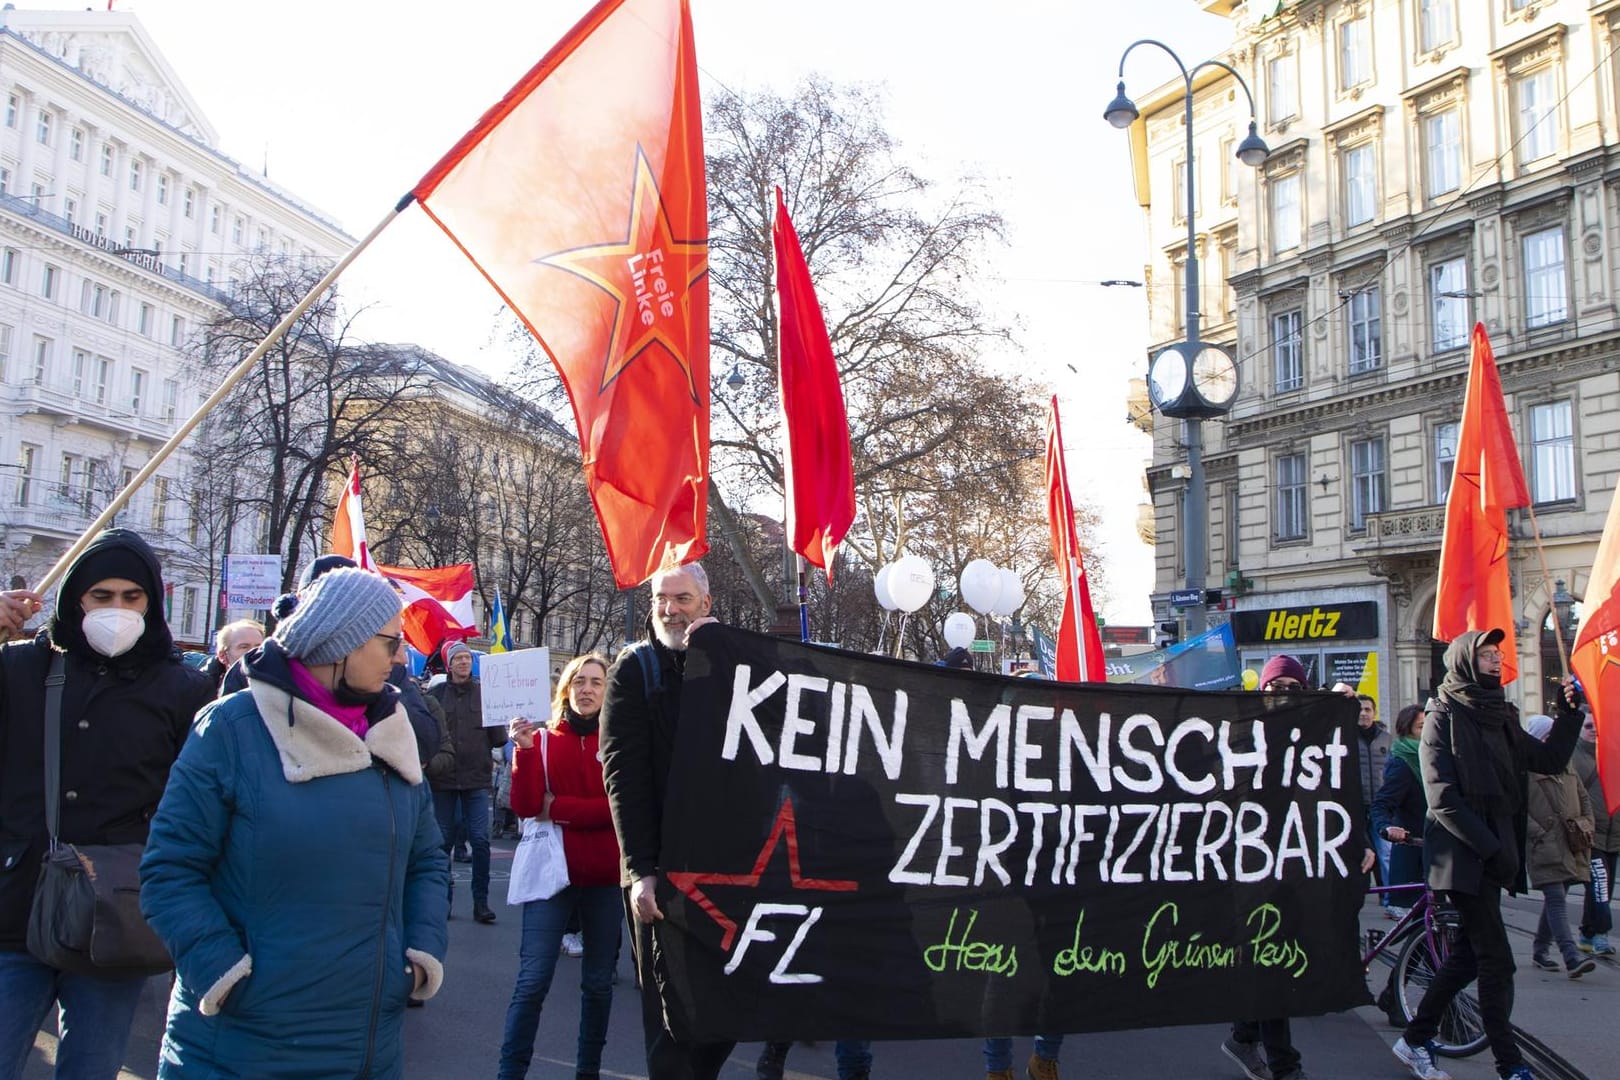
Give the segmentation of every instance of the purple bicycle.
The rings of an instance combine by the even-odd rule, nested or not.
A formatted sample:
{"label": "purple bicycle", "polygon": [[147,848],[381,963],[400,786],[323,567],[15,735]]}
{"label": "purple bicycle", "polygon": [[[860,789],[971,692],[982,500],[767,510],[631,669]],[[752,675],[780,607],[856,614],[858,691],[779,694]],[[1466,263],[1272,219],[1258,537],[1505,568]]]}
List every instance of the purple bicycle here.
{"label": "purple bicycle", "polygon": [[[1361,960],[1368,970],[1376,958],[1394,966],[1390,987],[1402,1015],[1410,1022],[1434,976],[1450,951],[1450,942],[1459,929],[1456,910],[1439,902],[1424,882],[1372,888],[1374,894],[1406,897],[1411,907],[1386,934],[1368,931],[1368,947]],[[1479,1052],[1488,1042],[1475,996],[1460,992],[1443,1014],[1433,1045],[1437,1053],[1451,1057],[1466,1057]]]}

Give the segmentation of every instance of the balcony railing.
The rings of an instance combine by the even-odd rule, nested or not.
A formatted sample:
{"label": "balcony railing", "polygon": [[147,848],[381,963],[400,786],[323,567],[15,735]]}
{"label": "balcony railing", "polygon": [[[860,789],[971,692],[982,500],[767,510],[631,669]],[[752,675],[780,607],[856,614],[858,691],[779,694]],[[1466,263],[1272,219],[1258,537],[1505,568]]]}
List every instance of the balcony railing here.
{"label": "balcony railing", "polygon": [[167,265],[160,258],[119,245],[92,230],[41,208],[37,199],[25,199],[0,191],[0,207],[36,222],[88,246],[121,258],[130,263],[221,304],[228,304],[231,298],[229,293]]}
{"label": "balcony railing", "polygon": [[1365,548],[1374,547],[1386,549],[1437,547],[1444,529],[1446,507],[1438,505],[1368,514],[1366,518],[1366,529],[1361,547]]}
{"label": "balcony railing", "polygon": [[93,398],[95,387],[82,388],[76,393],[70,384],[56,379],[42,382],[28,382],[0,388],[0,399],[10,399],[19,413],[38,412],[61,417],[69,421],[92,425],[123,435],[133,435],[162,442],[171,435],[176,425],[173,419],[164,419],[133,410],[127,400],[121,404],[107,395],[105,400],[98,402]]}

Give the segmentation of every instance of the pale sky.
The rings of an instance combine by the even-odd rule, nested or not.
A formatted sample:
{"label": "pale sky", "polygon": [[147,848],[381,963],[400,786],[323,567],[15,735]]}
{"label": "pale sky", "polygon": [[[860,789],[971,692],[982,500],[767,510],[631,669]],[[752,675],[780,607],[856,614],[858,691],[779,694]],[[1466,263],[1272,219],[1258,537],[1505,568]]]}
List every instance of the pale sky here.
{"label": "pale sky", "polygon": [[[1001,281],[989,305],[1018,328],[1019,366],[1057,389],[1075,497],[1101,509],[1110,598],[1098,608],[1110,623],[1148,623],[1153,557],[1134,534],[1150,440],[1125,423],[1127,379],[1144,371],[1147,321],[1144,290],[1099,287],[1100,280],[1143,278],[1145,227],[1130,187],[1127,139],[1100,117],[1114,91],[1119,55],[1137,37],[1159,37],[1192,63],[1220,51],[1231,39],[1226,19],[1205,14],[1194,0],[1006,0],[994,5],[943,0],[692,0],[697,55],[705,87],[790,89],[806,73],[884,87],[889,128],[919,172],[943,183],[962,173],[983,175],[1010,228],[1010,244],[991,253],[985,275]],[[268,161],[269,178],[361,236],[590,7],[589,0],[470,0],[456,5],[403,0],[285,0],[255,4],[214,0],[117,0],[116,8],[137,14],[218,133],[222,151],[255,168]],[[419,210],[411,209],[390,227],[339,283],[346,302],[372,304],[356,331],[371,340],[415,343],[500,376],[509,357],[489,340],[500,303],[492,290]],[[1126,88],[1138,99],[1175,72],[1163,55],[1143,48],[1131,57]],[[87,1],[25,0],[18,7],[84,8]]]}

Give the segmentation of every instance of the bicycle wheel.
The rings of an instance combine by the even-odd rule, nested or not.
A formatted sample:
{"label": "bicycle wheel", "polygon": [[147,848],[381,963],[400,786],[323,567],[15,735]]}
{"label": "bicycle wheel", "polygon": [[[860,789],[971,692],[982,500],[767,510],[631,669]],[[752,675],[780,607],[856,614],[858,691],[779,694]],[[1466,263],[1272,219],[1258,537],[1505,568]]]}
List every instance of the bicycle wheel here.
{"label": "bicycle wheel", "polygon": [[[1443,961],[1446,948],[1444,935],[1415,933],[1407,940],[1396,962],[1396,990],[1401,1008],[1409,1021],[1415,1016],[1418,1007],[1438,968],[1428,942],[1434,941]],[[1488,1044],[1476,997],[1461,991],[1445,1009],[1433,1041],[1436,1052],[1448,1057],[1466,1057],[1477,1053]]]}

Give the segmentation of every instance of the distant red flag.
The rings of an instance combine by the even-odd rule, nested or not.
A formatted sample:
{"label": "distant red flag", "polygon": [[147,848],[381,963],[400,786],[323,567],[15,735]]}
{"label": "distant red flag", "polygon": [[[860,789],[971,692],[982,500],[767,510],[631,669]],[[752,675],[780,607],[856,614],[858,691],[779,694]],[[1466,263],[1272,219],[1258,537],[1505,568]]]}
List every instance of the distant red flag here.
{"label": "distant red flag", "polygon": [[351,558],[361,568],[374,569],[366,539],[358,459],[353,464],[334,513],[331,546],[331,552]]}
{"label": "distant red flag", "polygon": [[1610,814],[1620,812],[1620,499],[1611,498],[1610,510],[1582,601],[1583,616],[1570,661],[1592,708],[1596,724],[1599,776]]}
{"label": "distant red flag", "polygon": [[705,177],[696,62],[687,0],[602,0],[416,185],[411,194],[478,267],[544,348],[562,376],[572,402],[586,476],[619,586],[636,586],[663,566],[695,560],[705,552],[709,431],[709,316]]}
{"label": "distant red flag", "polygon": [[432,653],[446,640],[460,640],[477,636],[478,632],[471,599],[475,584],[473,564],[464,563],[438,568],[410,568],[378,565],[376,571],[392,582],[400,593],[405,606],[402,616],[402,630],[411,646],[421,653]]}
{"label": "distant red flag", "polygon": [[1046,477],[1053,554],[1060,578],[1065,584],[1063,614],[1057,638],[1056,680],[1064,681],[1104,681],[1106,677],[1105,656],[1092,605],[1075,523],[1075,513],[1068,483],[1062,441],[1058,402],[1055,394],[1051,399],[1047,430]]}
{"label": "distant red flag", "polygon": [[804,255],[778,186],[773,231],[775,273],[778,302],[779,386],[786,433],[784,471],[786,488],[787,530],[792,549],[831,574],[835,551],[855,518],[855,495],[849,427],[835,358]]}
{"label": "distant red flag", "polygon": [[1467,630],[1501,629],[1506,634],[1501,646],[1504,656],[1501,682],[1505,685],[1517,678],[1517,651],[1508,562],[1507,508],[1529,506],[1530,497],[1509,421],[1493,353],[1483,325],[1476,323],[1472,336],[1472,355],[1451,485],[1448,494],[1434,610],[1433,637],[1448,642]]}

